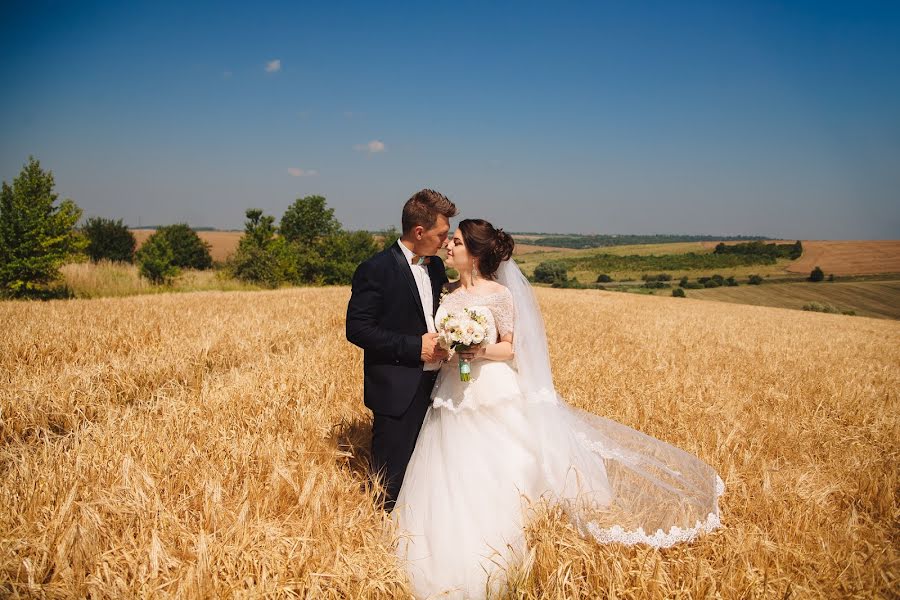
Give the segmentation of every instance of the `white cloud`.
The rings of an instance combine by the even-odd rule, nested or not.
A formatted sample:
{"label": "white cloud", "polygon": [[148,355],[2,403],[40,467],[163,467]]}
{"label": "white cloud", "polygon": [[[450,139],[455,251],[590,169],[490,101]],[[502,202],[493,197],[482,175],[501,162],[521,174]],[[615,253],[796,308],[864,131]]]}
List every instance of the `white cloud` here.
{"label": "white cloud", "polygon": [[281,70],[281,59],[276,59],[266,63],[265,70],[270,73],[277,72]]}
{"label": "white cloud", "polygon": [[354,146],[354,150],[366,152],[370,154],[380,153],[386,150],[385,144],[381,141],[377,140],[373,140],[365,144],[358,144]]}
{"label": "white cloud", "polygon": [[317,170],[311,169],[292,168],[287,168],[287,172],[292,176],[297,177],[314,176],[318,174]]}

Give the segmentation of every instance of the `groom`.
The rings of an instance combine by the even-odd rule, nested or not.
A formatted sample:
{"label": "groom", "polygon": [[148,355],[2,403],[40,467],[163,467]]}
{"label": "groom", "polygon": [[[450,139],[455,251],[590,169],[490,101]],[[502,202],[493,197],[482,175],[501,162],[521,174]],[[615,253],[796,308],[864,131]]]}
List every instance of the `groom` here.
{"label": "groom", "polygon": [[425,415],[441,361],[447,358],[447,353],[437,346],[434,318],[443,284],[448,281],[443,261],[433,255],[446,245],[450,218],[458,214],[455,205],[443,195],[426,188],[413,195],[404,206],[402,214],[402,237],[386,249],[359,265],[352,279],[352,294],[347,308],[346,339],[364,350],[364,404],[374,413],[371,460],[371,472],[382,479],[385,489],[385,510],[392,510]]}

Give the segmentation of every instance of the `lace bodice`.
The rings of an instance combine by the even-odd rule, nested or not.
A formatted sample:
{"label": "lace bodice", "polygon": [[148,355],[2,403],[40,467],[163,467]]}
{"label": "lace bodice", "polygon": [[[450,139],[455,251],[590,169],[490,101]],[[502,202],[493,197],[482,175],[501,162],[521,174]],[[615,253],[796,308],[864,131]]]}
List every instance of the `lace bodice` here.
{"label": "lace bodice", "polygon": [[438,309],[435,319],[437,325],[446,315],[467,308],[478,307],[487,308],[489,313],[487,339],[494,343],[501,337],[512,334],[514,329],[514,307],[510,291],[504,287],[501,291],[484,295],[475,294],[462,287],[445,296]]}

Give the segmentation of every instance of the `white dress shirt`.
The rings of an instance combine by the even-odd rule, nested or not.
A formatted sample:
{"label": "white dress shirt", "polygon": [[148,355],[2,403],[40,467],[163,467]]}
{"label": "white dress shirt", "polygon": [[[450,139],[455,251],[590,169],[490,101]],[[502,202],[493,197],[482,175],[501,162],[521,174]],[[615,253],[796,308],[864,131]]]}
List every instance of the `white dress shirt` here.
{"label": "white dress shirt", "polygon": [[[410,264],[414,253],[410,250],[398,239],[397,243],[400,247],[405,257],[405,261],[410,269],[417,286],[419,295],[423,308],[424,315],[428,332],[435,333],[436,329],[433,316],[434,309],[431,279],[428,272],[427,266],[423,264]],[[441,362],[432,362],[424,364],[423,370],[428,371],[438,370],[441,366]]]}

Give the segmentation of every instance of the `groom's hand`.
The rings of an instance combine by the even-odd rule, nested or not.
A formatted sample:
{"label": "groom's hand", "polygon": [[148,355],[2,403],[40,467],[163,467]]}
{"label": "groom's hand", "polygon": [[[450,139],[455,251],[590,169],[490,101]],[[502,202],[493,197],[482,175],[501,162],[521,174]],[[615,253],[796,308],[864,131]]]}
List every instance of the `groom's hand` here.
{"label": "groom's hand", "polygon": [[422,342],[421,359],[424,363],[441,361],[447,359],[448,353],[442,348],[437,345],[437,333],[427,333],[422,336]]}

